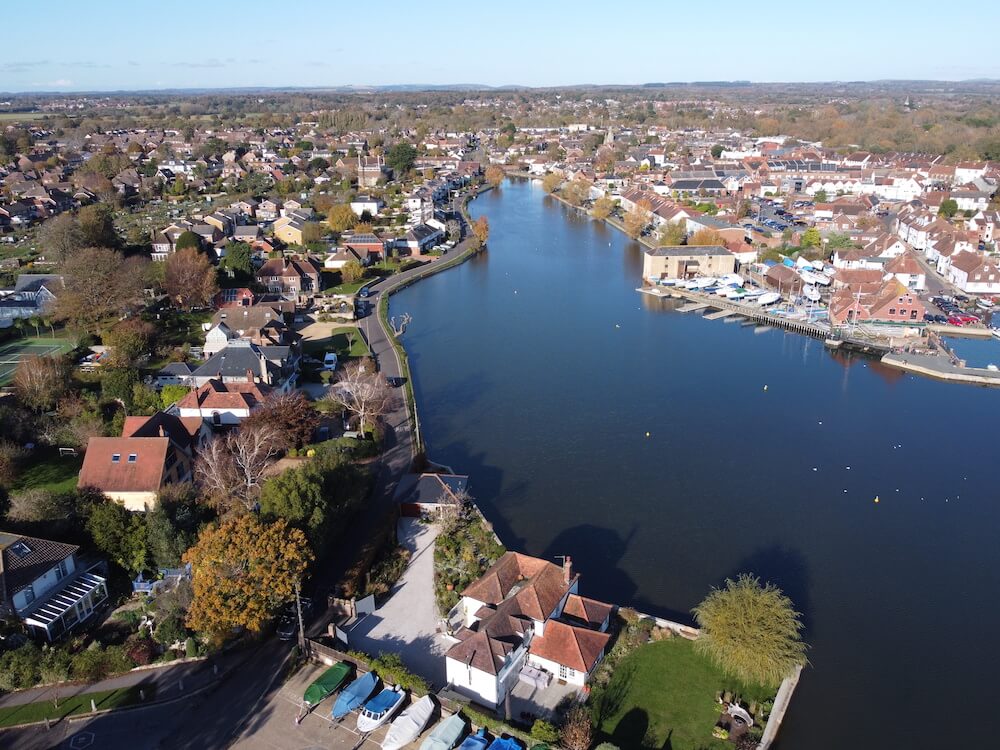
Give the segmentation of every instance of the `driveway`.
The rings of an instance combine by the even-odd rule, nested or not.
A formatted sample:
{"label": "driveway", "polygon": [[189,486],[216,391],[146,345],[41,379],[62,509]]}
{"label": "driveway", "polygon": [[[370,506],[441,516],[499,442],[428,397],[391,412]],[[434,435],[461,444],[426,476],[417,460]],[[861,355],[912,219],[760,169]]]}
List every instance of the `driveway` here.
{"label": "driveway", "polygon": [[408,668],[439,689],[446,681],[444,654],[448,646],[438,631],[440,620],[436,608],[433,585],[433,561],[434,541],[439,531],[439,526],[419,523],[416,519],[404,518],[399,521],[398,533],[400,542],[412,552],[409,566],[388,599],[374,612],[363,619],[349,633],[350,648],[362,650],[373,655],[383,652],[398,653]]}

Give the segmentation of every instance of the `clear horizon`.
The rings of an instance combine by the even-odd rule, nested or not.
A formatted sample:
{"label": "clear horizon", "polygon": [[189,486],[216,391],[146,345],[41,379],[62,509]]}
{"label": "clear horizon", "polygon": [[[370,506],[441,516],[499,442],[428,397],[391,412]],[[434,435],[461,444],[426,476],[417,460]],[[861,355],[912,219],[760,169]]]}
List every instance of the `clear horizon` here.
{"label": "clear horizon", "polygon": [[[548,87],[638,85],[651,82],[750,81],[757,83],[813,83],[892,80],[962,81],[1000,78],[1000,55],[988,51],[971,61],[913,52],[930,38],[956,50],[970,33],[966,21],[975,17],[978,29],[1000,22],[1000,6],[975,1],[960,14],[941,14],[939,3],[914,0],[903,8],[846,0],[835,8],[818,9],[785,0],[773,0],[751,10],[731,0],[716,2],[710,15],[699,6],[669,7],[647,0],[631,3],[625,12],[608,16],[605,5],[591,2],[540,4],[514,0],[500,10],[492,6],[472,8],[452,0],[429,6],[387,0],[376,18],[352,17],[316,2],[301,3],[288,16],[264,1],[200,3],[189,0],[137,9],[135,3],[107,0],[96,14],[84,4],[66,4],[57,23],[37,34],[13,33],[0,54],[0,91],[7,93],[120,92],[170,89],[295,88],[470,85]],[[22,3],[4,11],[7,28],[38,28],[37,12]]]}

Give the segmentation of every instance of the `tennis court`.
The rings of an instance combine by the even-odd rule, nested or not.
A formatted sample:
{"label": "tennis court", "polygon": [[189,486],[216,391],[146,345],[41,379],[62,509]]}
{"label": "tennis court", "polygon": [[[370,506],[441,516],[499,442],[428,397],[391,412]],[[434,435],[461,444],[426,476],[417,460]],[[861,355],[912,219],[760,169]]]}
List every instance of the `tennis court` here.
{"label": "tennis court", "polygon": [[39,337],[37,338],[25,338],[6,343],[0,346],[0,386],[9,385],[12,380],[18,364],[21,359],[30,356],[47,356],[69,352],[73,347],[69,339]]}

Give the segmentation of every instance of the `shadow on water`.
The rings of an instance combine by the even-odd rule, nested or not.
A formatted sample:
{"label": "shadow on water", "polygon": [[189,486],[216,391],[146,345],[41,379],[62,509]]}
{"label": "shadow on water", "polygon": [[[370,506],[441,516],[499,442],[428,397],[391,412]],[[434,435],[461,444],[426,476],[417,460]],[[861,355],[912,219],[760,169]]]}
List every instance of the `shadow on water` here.
{"label": "shadow on water", "polygon": [[620,563],[637,532],[634,526],[626,538],[622,538],[618,531],[590,524],[583,524],[563,530],[549,544],[542,554],[543,558],[553,560],[558,556],[568,555],[573,558],[574,571],[582,576],[581,593],[586,594],[588,587],[617,592],[617,601],[630,601],[636,593],[637,586],[630,576],[621,569]]}
{"label": "shadow on water", "polygon": [[800,612],[803,625],[803,635],[808,635],[811,626],[812,608],[810,592],[811,588],[807,563],[805,558],[799,551],[778,544],[760,548],[740,562],[727,577],[733,578],[743,573],[751,573],[759,577],[763,583],[770,582],[777,586],[790,598],[795,609]]}

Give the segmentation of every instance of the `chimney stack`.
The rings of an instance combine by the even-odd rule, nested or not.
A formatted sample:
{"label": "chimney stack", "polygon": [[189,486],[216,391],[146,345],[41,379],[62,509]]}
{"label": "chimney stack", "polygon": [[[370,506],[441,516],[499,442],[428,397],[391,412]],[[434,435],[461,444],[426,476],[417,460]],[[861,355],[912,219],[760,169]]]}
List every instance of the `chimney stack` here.
{"label": "chimney stack", "polygon": [[247,383],[252,384],[253,384],[254,380],[253,372],[249,367],[246,371],[246,375]]}
{"label": "chimney stack", "polygon": [[567,555],[563,559],[563,564],[564,584],[569,585],[572,578],[572,561],[571,557]]}

